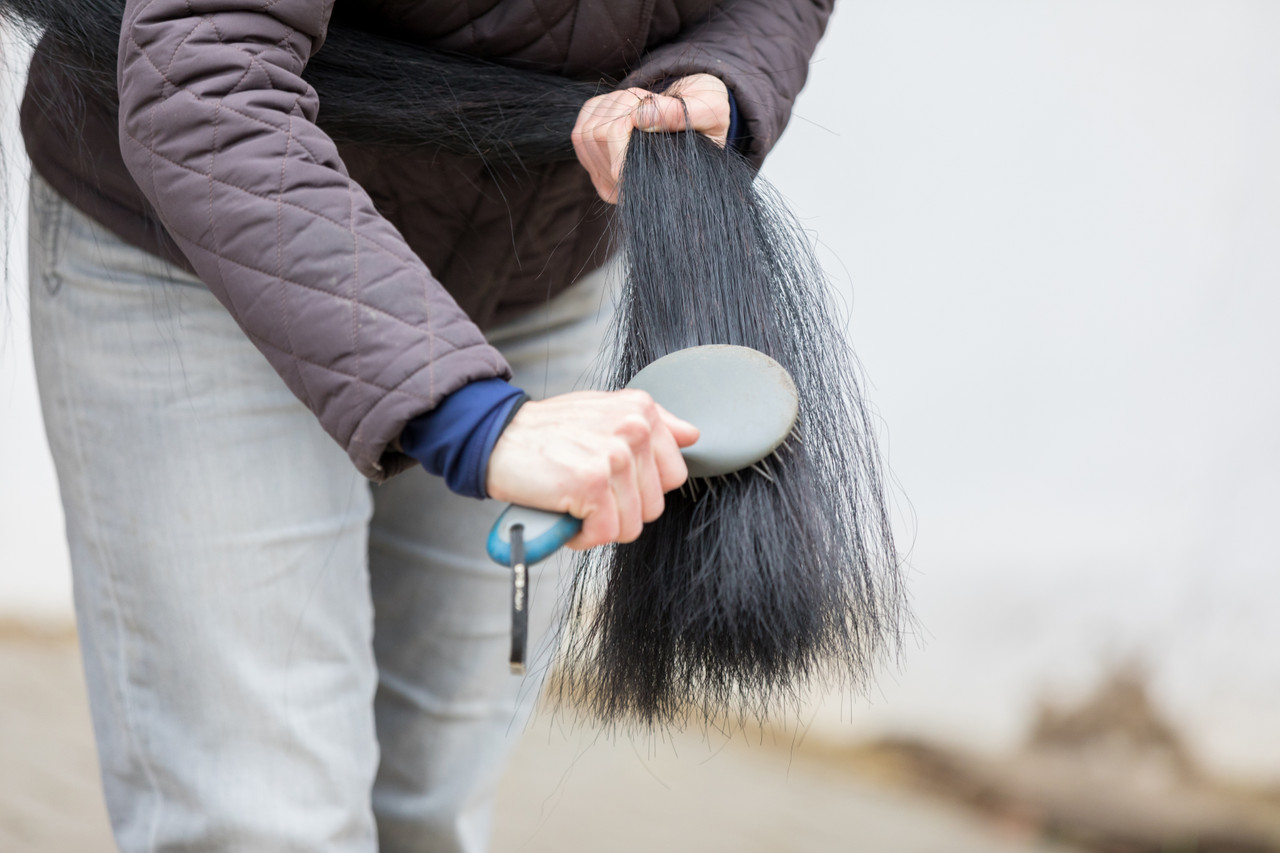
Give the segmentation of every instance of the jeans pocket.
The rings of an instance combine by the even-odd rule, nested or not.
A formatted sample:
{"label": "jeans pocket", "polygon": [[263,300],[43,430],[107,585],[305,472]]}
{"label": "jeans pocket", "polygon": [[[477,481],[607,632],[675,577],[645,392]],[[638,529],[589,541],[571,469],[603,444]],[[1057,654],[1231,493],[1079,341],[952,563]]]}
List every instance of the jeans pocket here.
{"label": "jeans pocket", "polygon": [[61,288],[63,281],[57,269],[62,239],[65,199],[37,175],[33,173],[30,185],[29,246],[29,262],[32,281],[39,281],[49,295],[55,295]]}

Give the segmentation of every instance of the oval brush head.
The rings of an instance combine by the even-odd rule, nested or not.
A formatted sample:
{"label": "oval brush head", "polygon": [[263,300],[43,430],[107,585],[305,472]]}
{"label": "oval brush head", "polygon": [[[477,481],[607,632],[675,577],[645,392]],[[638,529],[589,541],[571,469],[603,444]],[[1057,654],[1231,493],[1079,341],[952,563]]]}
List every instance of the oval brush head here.
{"label": "oval brush head", "polygon": [[[661,357],[638,372],[626,387],[648,392],[665,409],[700,428],[699,440],[682,451],[691,479],[721,476],[754,466],[774,453],[787,439],[795,425],[799,411],[798,391],[790,375],[776,360],[754,349],[733,345],[708,345],[685,348]],[[554,553],[579,531],[582,522],[572,516],[512,505],[496,521],[486,544],[490,557],[503,566],[511,566],[511,528],[522,526],[525,565],[533,565]]]}
{"label": "oval brush head", "polygon": [[755,349],[734,345],[704,345],[679,350],[656,360],[638,372],[626,387],[646,391],[669,412],[697,426],[701,433],[696,444],[681,450],[691,479],[728,475],[753,465],[773,454],[792,432],[799,412],[799,399],[793,379],[781,364]]}

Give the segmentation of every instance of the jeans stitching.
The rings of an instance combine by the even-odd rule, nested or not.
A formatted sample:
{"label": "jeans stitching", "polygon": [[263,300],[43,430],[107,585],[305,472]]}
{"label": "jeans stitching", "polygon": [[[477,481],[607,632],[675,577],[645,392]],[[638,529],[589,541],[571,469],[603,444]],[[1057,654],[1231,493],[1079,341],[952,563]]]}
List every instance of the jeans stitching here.
{"label": "jeans stitching", "polygon": [[38,219],[39,231],[41,235],[42,269],[41,282],[49,295],[57,295],[63,284],[63,280],[57,269],[57,262],[60,255],[64,224],[63,209],[64,201],[44,180],[33,174],[30,189],[33,210]]}

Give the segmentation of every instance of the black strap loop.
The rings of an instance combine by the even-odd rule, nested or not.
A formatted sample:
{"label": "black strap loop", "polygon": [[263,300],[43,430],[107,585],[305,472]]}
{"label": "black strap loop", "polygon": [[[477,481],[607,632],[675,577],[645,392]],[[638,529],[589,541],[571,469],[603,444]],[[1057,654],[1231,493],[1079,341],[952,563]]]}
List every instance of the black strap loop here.
{"label": "black strap loop", "polygon": [[511,637],[510,666],[512,674],[524,674],[525,668],[528,627],[528,574],[523,537],[524,528],[522,524],[516,524],[509,529],[512,575],[512,632]]}

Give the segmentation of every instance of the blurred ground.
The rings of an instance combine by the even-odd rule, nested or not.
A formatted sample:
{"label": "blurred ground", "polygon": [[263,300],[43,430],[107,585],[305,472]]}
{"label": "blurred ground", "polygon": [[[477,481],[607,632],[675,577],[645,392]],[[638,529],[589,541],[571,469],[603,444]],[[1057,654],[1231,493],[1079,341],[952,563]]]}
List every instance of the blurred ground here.
{"label": "blurred ground", "polygon": [[[585,850],[626,852],[658,849],[712,851],[828,851],[848,849],[888,853],[993,853],[1066,849],[1035,843],[1021,830],[1009,831],[970,815],[959,805],[881,786],[842,766],[813,759],[785,744],[759,743],[748,746],[742,737],[713,745],[697,734],[646,747],[601,739],[589,731],[562,732],[544,716],[527,733],[500,793],[500,816],[493,848],[495,853]],[[0,631],[0,849],[8,853],[106,853],[112,849],[98,783],[85,695],[74,637],[68,633],[37,634],[11,628]]]}
{"label": "blurred ground", "polygon": [[[1227,786],[1202,778],[1192,757],[1147,699],[1136,670],[1121,671],[1078,708],[1045,708],[1026,748],[1004,759],[970,755],[917,742],[887,741],[854,747],[829,745],[816,737],[755,731],[730,737],[693,733],[645,743],[610,739],[543,713],[526,732],[501,792],[494,853],[592,850],[624,852],[660,849],[745,852],[858,850],[869,853],[1028,853],[1032,851],[1105,851],[1109,853],[1262,853],[1280,850],[1280,793]],[[35,630],[28,626],[0,623],[0,849],[6,853],[106,853],[112,849],[98,781],[78,652],[71,630]]]}

